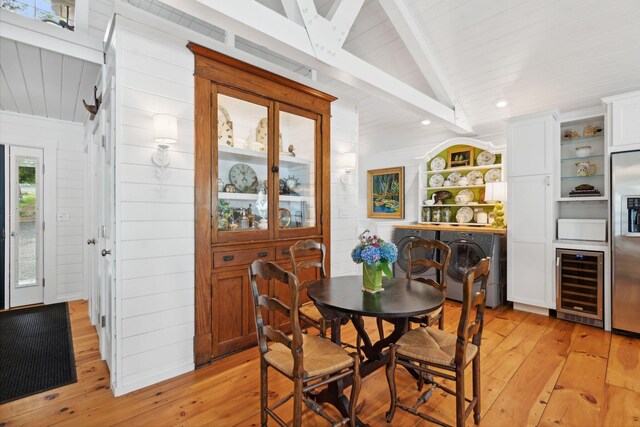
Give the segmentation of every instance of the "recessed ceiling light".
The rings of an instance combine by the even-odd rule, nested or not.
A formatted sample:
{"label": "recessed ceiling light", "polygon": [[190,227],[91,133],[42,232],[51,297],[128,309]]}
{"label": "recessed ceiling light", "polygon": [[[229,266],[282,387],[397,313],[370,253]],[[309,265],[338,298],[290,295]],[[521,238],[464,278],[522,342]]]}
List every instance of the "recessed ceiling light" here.
{"label": "recessed ceiling light", "polygon": [[428,125],[431,124],[431,120],[427,119],[424,120],[420,122],[424,125]]}
{"label": "recessed ceiling light", "polygon": [[495,106],[499,108],[503,108],[507,106],[508,104],[508,102],[504,99],[500,99],[495,101]]}

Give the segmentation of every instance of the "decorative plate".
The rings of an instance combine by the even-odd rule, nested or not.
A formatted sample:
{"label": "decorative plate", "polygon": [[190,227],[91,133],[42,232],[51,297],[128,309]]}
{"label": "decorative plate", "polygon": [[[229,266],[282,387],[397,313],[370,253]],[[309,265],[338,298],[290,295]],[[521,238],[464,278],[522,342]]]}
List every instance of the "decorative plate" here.
{"label": "decorative plate", "polygon": [[444,176],[438,173],[431,176],[429,180],[429,186],[432,187],[441,187],[444,182]]}
{"label": "decorative plate", "polygon": [[291,221],[291,215],[290,211],[284,208],[280,208],[279,211],[279,224],[280,228],[284,228],[288,227]]}
{"label": "decorative plate", "polygon": [[430,166],[432,171],[439,171],[445,169],[446,165],[446,161],[444,158],[440,157],[436,157],[431,161]]}
{"label": "decorative plate", "polygon": [[487,166],[492,165],[495,163],[496,159],[496,155],[491,153],[487,151],[483,151],[478,155],[477,160],[477,164],[481,166]]}
{"label": "decorative plate", "polygon": [[501,170],[499,169],[492,169],[485,173],[484,179],[486,183],[498,182],[501,181]]}
{"label": "decorative plate", "polygon": [[477,170],[475,170],[470,172],[466,175],[466,176],[469,182],[469,185],[476,185],[475,182],[478,178],[483,179],[483,173]]}
{"label": "decorative plate", "polygon": [[453,186],[457,186],[458,184],[458,182],[462,176],[461,174],[457,172],[454,172],[449,174],[447,179],[450,180]]}
{"label": "decorative plate", "polygon": [[460,191],[459,191],[457,195],[456,194],[456,199],[466,199],[466,203],[472,202],[474,199],[474,193],[469,189],[464,189]]}
{"label": "decorative plate", "polygon": [[462,207],[457,211],[456,218],[457,222],[460,223],[466,223],[470,222],[473,218],[474,213],[472,209],[468,207]]}
{"label": "decorative plate", "polygon": [[226,145],[232,147],[234,146],[233,129],[233,125],[230,119],[230,117],[227,111],[223,106],[219,106],[217,115],[218,119],[218,145]]}
{"label": "decorative plate", "polygon": [[239,163],[232,166],[229,172],[230,181],[236,188],[238,192],[244,193],[255,186],[257,187],[258,180],[256,172],[248,165],[243,163]]}

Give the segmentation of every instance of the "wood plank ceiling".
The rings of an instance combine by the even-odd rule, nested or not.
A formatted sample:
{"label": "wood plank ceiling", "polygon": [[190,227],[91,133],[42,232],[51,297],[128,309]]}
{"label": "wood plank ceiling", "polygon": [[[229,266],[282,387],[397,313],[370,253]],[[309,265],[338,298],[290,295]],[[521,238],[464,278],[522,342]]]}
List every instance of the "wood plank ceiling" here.
{"label": "wood plank ceiling", "polygon": [[[599,0],[520,0],[508,1],[464,0],[395,0],[405,2],[445,72],[460,105],[478,134],[504,133],[504,118],[556,108],[563,112],[600,105],[601,97],[640,88],[640,3],[635,0],[612,0],[603,5]],[[430,96],[434,95],[421,72],[379,3],[386,0],[366,0],[344,44],[344,49]],[[391,132],[426,131],[419,116],[391,105],[369,94],[319,73],[318,81],[338,96],[355,100],[359,107],[360,135],[364,139]],[[310,69],[303,64],[295,64],[261,47],[254,41],[246,41],[243,49],[250,46],[252,53],[306,75]],[[164,9],[180,12],[156,0],[128,0],[134,5],[157,14]],[[179,24],[212,34],[213,26],[181,13]],[[281,0],[256,0],[262,4],[286,17]],[[318,12],[325,16],[334,5],[334,0],[314,0]],[[496,109],[495,100],[504,98],[510,103],[505,109]],[[427,130],[435,133],[443,131],[432,125]],[[219,28],[215,38],[221,36]]]}
{"label": "wood plank ceiling", "polygon": [[0,109],[25,114],[34,115],[67,121],[84,122],[88,114],[82,103],[83,97],[90,104],[93,99],[93,87],[97,80],[100,70],[100,65],[84,61],[76,58],[5,38],[0,38]]}

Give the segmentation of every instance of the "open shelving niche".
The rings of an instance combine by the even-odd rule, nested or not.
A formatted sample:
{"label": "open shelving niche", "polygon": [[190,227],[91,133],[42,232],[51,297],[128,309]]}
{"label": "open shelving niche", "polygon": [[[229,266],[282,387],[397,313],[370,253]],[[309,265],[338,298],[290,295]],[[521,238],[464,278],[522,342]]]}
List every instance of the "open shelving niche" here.
{"label": "open shelving niche", "polygon": [[[485,190],[486,185],[448,186],[429,187],[429,178],[437,173],[441,174],[446,178],[452,173],[457,172],[465,176],[472,171],[480,171],[484,176],[490,169],[501,169],[501,181],[504,180],[506,168],[506,146],[497,146],[490,142],[464,137],[460,137],[447,140],[439,144],[417,159],[420,160],[419,173],[418,204],[418,223],[437,225],[444,224],[453,225],[476,226],[480,227],[491,226],[491,224],[477,224],[474,219],[467,223],[456,222],[456,214],[461,207],[468,207],[490,213],[495,205],[484,200]],[[453,150],[464,149],[468,147],[474,148],[473,166],[447,167],[438,171],[430,169],[430,162],[437,157],[443,157],[448,164],[448,153]],[[452,198],[447,200],[453,203],[457,194],[464,189],[469,189],[473,192],[475,205],[452,203],[444,203],[440,205],[427,205],[423,201],[430,199],[435,192],[444,190],[452,193]],[[427,208],[438,208],[443,209],[447,207],[451,208],[451,218],[450,222],[440,221],[426,221],[424,216]],[[478,156],[484,150],[496,155],[496,162],[491,165],[476,165]]]}

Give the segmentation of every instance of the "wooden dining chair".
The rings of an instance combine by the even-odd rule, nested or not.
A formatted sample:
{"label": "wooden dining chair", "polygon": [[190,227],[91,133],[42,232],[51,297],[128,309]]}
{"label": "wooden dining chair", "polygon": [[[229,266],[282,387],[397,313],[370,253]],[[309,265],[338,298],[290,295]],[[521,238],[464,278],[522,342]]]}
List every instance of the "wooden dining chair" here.
{"label": "wooden dining chair", "polygon": [[[320,278],[326,278],[325,262],[326,248],[324,244],[311,240],[303,240],[297,242],[289,248],[290,261],[294,275],[299,276],[302,270],[308,268],[315,268],[319,270]],[[299,310],[300,316],[305,325],[313,327],[319,330],[322,337],[326,336],[327,321],[322,315],[312,301],[300,304]],[[300,257],[301,253],[316,250],[320,251],[320,261],[310,260],[297,261],[295,257]]]}
{"label": "wooden dining chair", "polygon": [[[420,239],[411,242],[406,246],[407,254],[408,266],[406,274],[407,279],[419,281],[432,286],[442,292],[445,299],[447,286],[446,279],[446,274],[449,264],[451,256],[451,248],[441,241],[435,240]],[[444,330],[444,303],[439,309],[425,316],[411,318],[410,321],[426,326],[430,326],[439,321],[439,330]],[[412,277],[412,269],[416,267],[435,268],[439,273],[439,282],[431,278],[417,277]],[[412,251],[418,248],[423,248],[428,254],[430,250],[434,254],[439,250],[440,256],[441,263],[435,259],[428,259],[416,258],[412,255]]]}
{"label": "wooden dining chair", "polygon": [[[273,263],[256,260],[248,267],[254,303],[257,337],[260,355],[260,378],[261,426],[266,426],[270,415],[280,426],[287,426],[286,422],[275,413],[276,409],[293,398],[293,426],[298,427],[302,424],[302,404],[306,404],[313,412],[318,414],[334,425],[347,424],[356,425],[355,409],[360,389],[359,357],[348,353],[340,346],[322,337],[309,334],[302,334],[299,318],[299,302],[300,294],[305,288],[304,284],[300,285],[296,276],[292,273],[285,271]],[[348,417],[336,422],[312,398],[310,394],[317,388],[341,379],[351,375],[352,385]],[[271,406],[268,405],[268,370],[269,366],[292,381],[294,385],[293,392],[284,397]],[[258,279],[265,281],[272,280],[275,285],[286,287],[290,297],[290,308],[277,298],[259,293]],[[289,336],[270,325],[265,324],[262,313],[263,309],[269,312],[276,312],[289,317],[291,324],[291,332]]]}
{"label": "wooden dining chair", "polygon": [[[407,267],[406,278],[410,280],[414,280],[422,282],[432,286],[442,292],[446,299],[446,273],[451,257],[451,250],[449,246],[438,240],[420,239],[407,243],[406,250],[408,263]],[[418,323],[423,326],[430,326],[434,324],[438,321],[440,330],[444,330],[444,303],[441,307],[425,316],[413,317],[409,319],[411,322]],[[413,277],[412,270],[416,267],[434,268],[439,271],[439,282],[430,278],[418,277]],[[440,262],[435,258],[416,258],[413,254],[413,249],[423,248],[426,253],[430,251],[440,251]],[[384,339],[383,319],[378,318],[377,323],[380,339]]]}
{"label": "wooden dining chair", "polygon": [[[431,397],[436,387],[456,397],[456,426],[463,427],[467,416],[473,411],[476,425],[480,422],[481,407],[480,392],[480,349],[484,319],[487,282],[491,262],[491,258],[484,258],[475,266],[467,271],[463,280],[463,295],[462,310],[456,335],[425,326],[407,332],[394,344],[390,344],[389,359],[386,372],[391,396],[391,404],[386,416],[388,422],[392,421],[397,407],[431,422],[441,425],[447,424],[417,409]],[[395,370],[398,364],[418,373],[422,377],[429,377],[431,385],[425,392],[421,393],[413,407],[400,404],[396,393]],[[470,362],[473,366],[473,394],[471,399],[465,398],[464,372]],[[440,377],[456,382],[455,391],[433,380],[434,377]],[[473,283],[477,278],[482,278],[479,291],[473,294]]]}

